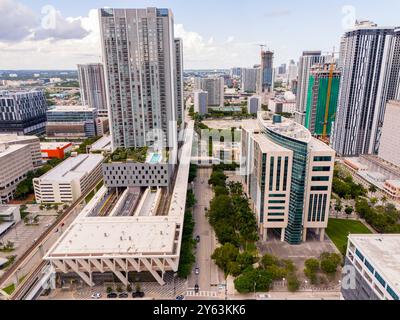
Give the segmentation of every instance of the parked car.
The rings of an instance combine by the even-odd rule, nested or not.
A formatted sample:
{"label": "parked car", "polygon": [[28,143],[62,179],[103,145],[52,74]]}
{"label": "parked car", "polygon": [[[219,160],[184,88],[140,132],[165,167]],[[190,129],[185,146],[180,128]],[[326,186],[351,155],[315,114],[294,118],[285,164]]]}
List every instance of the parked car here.
{"label": "parked car", "polygon": [[119,296],[115,293],[109,293],[107,296],[107,298],[112,299],[114,299],[118,297]]}
{"label": "parked car", "polygon": [[197,283],[194,287],[195,294],[196,293],[198,293],[200,288],[199,289],[199,285]]}
{"label": "parked car", "polygon": [[92,299],[100,299],[102,297],[101,293],[93,293],[91,296]]}
{"label": "parked car", "polygon": [[200,238],[199,234],[196,238],[196,242],[199,243],[200,242]]}
{"label": "parked car", "polygon": [[132,295],[133,298],[143,298],[145,295],[145,293],[143,292],[133,292]]}
{"label": "parked car", "polygon": [[195,269],[195,273],[197,276],[198,274],[199,276],[200,270],[197,266]]}
{"label": "parked car", "polygon": [[185,300],[185,297],[182,295],[180,295],[176,297],[176,300]]}
{"label": "parked car", "polygon": [[128,296],[128,293],[121,293],[117,296],[120,298],[128,298],[129,294]]}

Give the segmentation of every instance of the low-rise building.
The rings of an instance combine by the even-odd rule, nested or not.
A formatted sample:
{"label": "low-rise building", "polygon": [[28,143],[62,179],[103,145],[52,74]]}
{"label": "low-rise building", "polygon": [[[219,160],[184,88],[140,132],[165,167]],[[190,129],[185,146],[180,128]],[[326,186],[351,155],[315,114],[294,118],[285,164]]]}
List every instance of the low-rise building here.
{"label": "low-rise building", "polygon": [[33,180],[36,200],[39,203],[73,203],[89,190],[97,182],[102,178],[102,164],[105,158],[101,155],[95,154],[83,154],[75,157],[70,157],[59,165],[41,177]]}
{"label": "low-rise building", "polygon": [[400,300],[400,235],[379,234],[361,235],[351,234],[348,238],[348,243],[345,261],[345,267],[348,271],[344,274],[341,292],[345,300]]}
{"label": "low-rise building", "polygon": [[271,112],[276,113],[291,113],[291,114],[295,113],[296,109],[296,98],[295,96],[292,92],[288,91],[283,94],[284,95],[279,95],[275,97],[270,99],[268,103],[268,108]]}
{"label": "low-rise building", "polygon": [[387,192],[392,198],[396,199],[400,199],[400,180],[387,180],[386,182],[385,180],[384,187],[383,185],[385,192]]}
{"label": "low-rise building", "polygon": [[29,145],[25,144],[19,145],[20,144],[11,145],[4,143],[0,143],[0,203],[6,203],[11,200],[12,200],[18,184],[26,178],[28,172],[34,170],[31,150]]}
{"label": "low-rise building", "polygon": [[41,154],[43,159],[53,159],[55,158],[60,159],[64,159],[67,153],[72,151],[72,143],[68,142],[47,142],[43,143],[44,142],[40,143]]}
{"label": "low-rise building", "polygon": [[34,168],[40,167],[42,165],[42,161],[40,144],[40,140],[38,137],[34,136],[27,136],[12,134],[0,134],[0,144],[5,143],[9,145],[28,145],[31,151],[31,155]]}
{"label": "low-rise building", "polygon": [[47,118],[48,122],[46,128],[48,138],[80,138],[95,137],[97,134],[96,117],[97,119],[97,109],[85,106],[56,106],[47,111]]}

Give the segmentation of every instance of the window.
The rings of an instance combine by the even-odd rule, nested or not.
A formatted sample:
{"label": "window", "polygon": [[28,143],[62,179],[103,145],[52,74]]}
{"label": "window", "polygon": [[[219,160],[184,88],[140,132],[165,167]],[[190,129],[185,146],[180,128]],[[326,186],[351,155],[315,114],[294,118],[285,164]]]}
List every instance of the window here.
{"label": "window", "polygon": [[358,249],[356,249],[356,255],[363,261],[364,261],[364,257]]}
{"label": "window", "polygon": [[329,177],[328,176],[326,177],[318,176],[314,176],[313,178],[312,176],[312,181],[314,182],[329,181]]}
{"label": "window", "polygon": [[314,161],[317,162],[327,162],[332,161],[332,157],[328,156],[316,156],[315,158],[314,156]]}
{"label": "window", "polygon": [[272,198],[284,198],[287,196],[284,194],[270,194],[269,197]]}
{"label": "window", "polygon": [[393,290],[390,286],[387,286],[387,291],[394,300],[399,300],[399,297]]}
{"label": "window", "polygon": [[268,207],[269,210],[285,210],[285,207]]}
{"label": "window", "polygon": [[375,277],[382,286],[384,287],[386,286],[386,282],[384,280],[377,271],[376,273],[375,271]]}
{"label": "window", "polygon": [[370,263],[369,263],[367,259],[366,258],[364,262],[367,267],[372,274],[374,274],[374,269]]}
{"label": "window", "polygon": [[284,200],[269,200],[268,203],[273,204],[284,204],[287,202]]}
{"label": "window", "polygon": [[313,172],[329,172],[331,169],[331,167],[327,166],[329,167],[322,167],[318,166],[320,167],[313,167]]}
{"label": "window", "polygon": [[312,186],[311,189],[311,191],[326,191],[328,190],[328,186]]}

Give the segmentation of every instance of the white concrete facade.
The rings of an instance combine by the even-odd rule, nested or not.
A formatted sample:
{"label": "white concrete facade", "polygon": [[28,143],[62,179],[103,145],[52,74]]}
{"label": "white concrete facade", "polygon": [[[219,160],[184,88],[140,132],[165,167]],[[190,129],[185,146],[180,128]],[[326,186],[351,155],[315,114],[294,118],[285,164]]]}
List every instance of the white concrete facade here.
{"label": "white concrete facade", "polygon": [[399,135],[400,113],[400,101],[399,100],[395,101],[389,101],[386,107],[385,117],[383,122],[382,135],[380,142],[380,146],[378,155],[382,159],[395,165],[400,167],[400,140]]}
{"label": "white concrete facade", "polygon": [[72,203],[78,199],[81,195],[86,193],[102,176],[102,164],[105,158],[101,155],[95,154],[85,154],[69,158],[47,173],[39,178],[34,179],[33,182],[36,200],[39,203]]}

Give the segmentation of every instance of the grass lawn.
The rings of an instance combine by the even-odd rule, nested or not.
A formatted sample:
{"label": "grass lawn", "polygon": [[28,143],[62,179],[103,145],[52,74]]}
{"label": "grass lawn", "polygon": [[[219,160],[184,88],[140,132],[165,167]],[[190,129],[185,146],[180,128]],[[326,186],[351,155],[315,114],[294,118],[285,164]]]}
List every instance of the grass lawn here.
{"label": "grass lawn", "polygon": [[15,290],[15,286],[16,285],[12,284],[7,287],[2,290],[7,293],[9,295],[11,295]]}
{"label": "grass lawn", "polygon": [[371,234],[372,232],[365,226],[359,221],[350,220],[344,219],[329,219],[328,227],[327,230],[327,234],[344,256],[346,254],[347,242],[347,237],[349,233],[354,234]]}

